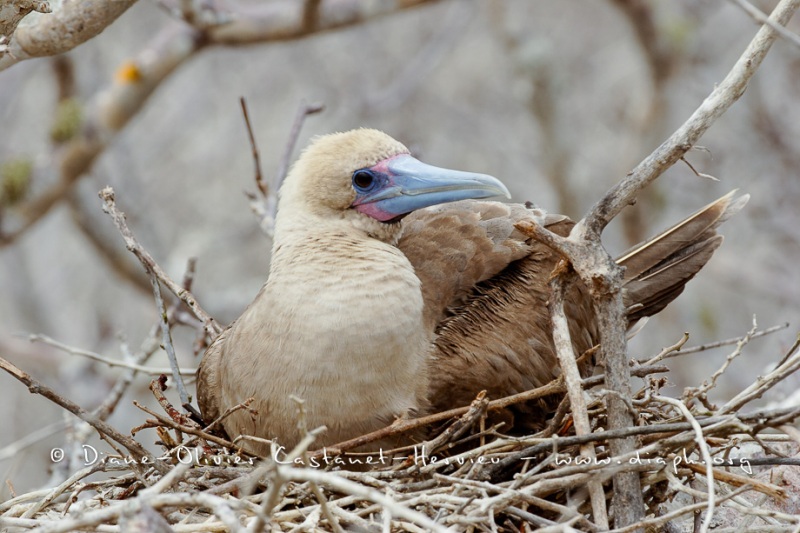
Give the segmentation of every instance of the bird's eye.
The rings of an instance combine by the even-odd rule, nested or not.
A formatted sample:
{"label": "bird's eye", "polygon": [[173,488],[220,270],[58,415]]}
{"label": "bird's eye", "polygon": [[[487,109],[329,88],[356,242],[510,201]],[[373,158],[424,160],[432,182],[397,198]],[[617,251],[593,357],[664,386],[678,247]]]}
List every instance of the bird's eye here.
{"label": "bird's eye", "polygon": [[369,189],[373,184],[375,180],[374,176],[371,171],[365,170],[357,170],[353,175],[353,185],[357,188],[363,190]]}

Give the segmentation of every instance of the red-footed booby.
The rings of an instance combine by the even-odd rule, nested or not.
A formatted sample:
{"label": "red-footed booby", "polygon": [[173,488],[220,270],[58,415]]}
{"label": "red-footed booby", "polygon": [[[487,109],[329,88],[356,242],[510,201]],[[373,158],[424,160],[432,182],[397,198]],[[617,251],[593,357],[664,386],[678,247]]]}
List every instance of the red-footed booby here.
{"label": "red-footed booby", "polygon": [[[269,278],[248,309],[207,349],[198,371],[197,390],[200,409],[207,423],[251,396],[257,415],[239,409],[221,422],[229,436],[249,435],[273,440],[290,450],[305,434],[298,426],[298,405],[292,397],[303,398],[307,428],[327,427],[314,446],[331,445],[383,427],[399,418],[468,405],[482,389],[495,399],[546,384],[559,374],[548,309],[549,277],[559,258],[546,246],[523,236],[513,224],[531,219],[564,236],[574,224],[564,216],[547,214],[540,210],[480,199],[509,195],[505,185],[491,176],[431,167],[412,157],[407,148],[379,130],[361,129],[316,138],[299,158],[281,187]],[[662,310],[704,265],[722,241],[715,228],[744,205],[748,197],[734,199],[731,193],[618,259],[625,268],[625,298],[631,322]],[[598,343],[591,299],[577,286],[566,305],[576,355]],[[546,416],[542,403],[517,407],[507,413],[516,426],[537,426]],[[270,453],[268,446],[249,442],[245,448],[264,457]]]}

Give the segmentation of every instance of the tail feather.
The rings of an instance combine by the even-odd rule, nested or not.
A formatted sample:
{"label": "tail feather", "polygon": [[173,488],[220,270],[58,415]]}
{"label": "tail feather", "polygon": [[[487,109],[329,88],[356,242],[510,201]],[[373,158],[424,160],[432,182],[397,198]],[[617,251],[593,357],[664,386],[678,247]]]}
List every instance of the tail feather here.
{"label": "tail feather", "polygon": [[645,242],[635,246],[617,259],[617,263],[626,267],[623,298],[627,307],[631,308],[629,315],[630,322],[659,312],[682,292],[685,285],[707,262],[722,242],[722,236],[715,231],[719,225],[739,211],[748,201],[749,195],[734,198],[737,191],[734,190],[670,228]]}

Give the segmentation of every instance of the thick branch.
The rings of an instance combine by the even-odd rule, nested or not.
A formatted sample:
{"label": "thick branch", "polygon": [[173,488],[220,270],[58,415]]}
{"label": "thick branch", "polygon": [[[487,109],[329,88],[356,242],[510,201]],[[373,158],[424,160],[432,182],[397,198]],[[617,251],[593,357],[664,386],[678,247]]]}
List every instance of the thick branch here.
{"label": "thick branch", "polygon": [[[0,56],[0,71],[22,60],[34,57],[54,56],[68,51],[96,36],[134,4],[137,0],[82,0],[75,2],[58,2],[60,8],[51,13],[47,2],[25,1],[13,3],[20,4],[41,4],[46,7],[27,17],[12,34],[6,54]],[[3,18],[5,7],[0,7],[0,20]],[[0,24],[0,34],[9,35]]]}
{"label": "thick branch", "polygon": [[[588,414],[585,395],[581,383],[581,377],[569,330],[569,323],[564,310],[564,296],[568,285],[574,277],[555,277],[551,284],[552,292],[550,307],[553,325],[553,338],[559,363],[566,384],[574,421],[576,435],[581,436],[591,434],[591,425]],[[588,485],[592,506],[592,511],[595,524],[604,531],[609,527],[606,505],[605,493],[600,480],[591,480]],[[587,444],[580,447],[580,454],[592,462],[596,461],[596,455],[594,446]]]}
{"label": "thick branch", "polygon": [[[609,429],[614,430],[632,426],[635,422],[625,402],[630,399],[630,387],[626,340],[627,319],[622,299],[622,270],[600,243],[600,235],[607,224],[627,205],[634,202],[637,194],[683,156],[709,127],[743,94],[747,84],[779,34],[766,24],[760,30],[725,79],[675,133],[605,195],[573,229],[568,239],[572,245],[568,245],[542,228],[517,228],[531,236],[541,240],[569,259],[574,269],[590,292],[594,300],[601,341],[600,360],[605,362],[607,375],[606,382],[611,392],[607,400]],[[616,527],[623,527],[640,522],[644,512],[639,477],[635,472],[625,472],[614,475],[614,492],[613,507]],[[800,4],[800,0],[782,0],[770,17],[774,23],[785,25]],[[611,442],[611,453],[616,456],[623,455],[635,449],[633,438]]]}
{"label": "thick branch", "polygon": [[21,20],[33,11],[41,13],[51,13],[51,8],[47,0],[0,0],[0,37],[4,37],[8,40],[14,33]]}

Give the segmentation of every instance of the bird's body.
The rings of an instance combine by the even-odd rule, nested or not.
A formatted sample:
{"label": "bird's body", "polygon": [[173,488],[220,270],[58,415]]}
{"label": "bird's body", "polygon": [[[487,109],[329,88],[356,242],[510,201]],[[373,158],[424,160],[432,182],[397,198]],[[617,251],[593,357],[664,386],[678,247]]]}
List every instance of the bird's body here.
{"label": "bird's body", "polygon": [[431,339],[422,326],[422,300],[419,281],[407,259],[396,247],[360,235],[311,229],[296,241],[297,247],[278,248],[273,258],[270,278],[256,300],[214,346],[220,350],[220,405],[231,406],[254,396],[253,408],[260,413],[256,420],[246,411],[234,412],[225,427],[231,432],[278,439],[283,446],[291,447],[304,435],[297,423],[298,405],[291,396],[304,399],[308,427],[328,426],[320,441],[329,444],[383,427],[400,414],[411,413],[426,400],[426,355]]}
{"label": "bird's body", "polygon": [[[481,198],[507,193],[501,183],[487,176],[452,172],[423,165],[409,156],[401,144],[375,130],[359,130],[320,138],[301,156],[282,187],[269,278],[252,304],[207,350],[198,373],[198,401],[207,422],[251,396],[255,412],[237,410],[222,421],[229,436],[249,435],[278,442],[288,450],[306,434],[298,425],[298,397],[304,401],[306,427],[327,426],[314,445],[330,445],[384,427],[396,418],[467,405],[481,389],[496,398],[545,384],[558,374],[547,307],[549,276],[558,259],[552,250],[515,230],[514,223],[531,219],[565,236],[573,224],[568,219],[519,205],[473,200],[437,205],[466,198]],[[628,267],[626,304],[634,306],[631,320],[659,311],[705,263],[721,241],[714,228],[744,203],[726,196],[648,244],[620,259]],[[580,354],[598,342],[591,301],[577,285],[566,304],[575,352]],[[515,423],[535,425],[544,415],[537,405],[517,408]],[[263,456],[270,452],[267,444],[249,442],[244,447]]]}

